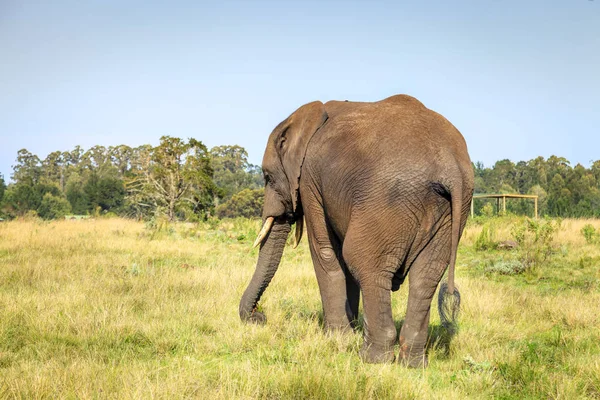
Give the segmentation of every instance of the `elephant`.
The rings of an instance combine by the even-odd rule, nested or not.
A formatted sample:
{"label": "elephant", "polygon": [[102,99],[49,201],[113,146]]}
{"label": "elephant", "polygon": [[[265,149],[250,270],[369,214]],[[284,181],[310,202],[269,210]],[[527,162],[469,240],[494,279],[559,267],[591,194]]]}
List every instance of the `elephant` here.
{"label": "elephant", "polygon": [[[451,312],[456,313],[460,297],[453,280],[458,244],[467,220],[474,187],[472,165],[463,136],[449,121],[411,96],[400,94],[375,102],[331,101],[324,103],[317,101],[303,105],[277,126],[269,136],[262,162],[265,185],[265,194],[262,216],[263,226],[255,243],[260,249],[255,271],[240,301],[239,314],[243,322],[266,323],[266,316],[257,310],[258,302],[277,270],[292,225],[296,224],[294,248],[301,239],[305,220],[309,246],[322,302],[324,325],[327,330],[353,331],[357,320],[361,293],[363,298],[363,343],[359,355],[365,363],[384,363],[396,360],[394,347],[399,343],[398,362],[410,367],[426,367],[428,363],[425,349],[432,299],[447,268],[448,280],[439,291],[454,302]],[[391,310],[391,291],[397,291],[407,277],[409,294],[405,318],[398,337]],[[447,317],[440,312],[443,322]]]}

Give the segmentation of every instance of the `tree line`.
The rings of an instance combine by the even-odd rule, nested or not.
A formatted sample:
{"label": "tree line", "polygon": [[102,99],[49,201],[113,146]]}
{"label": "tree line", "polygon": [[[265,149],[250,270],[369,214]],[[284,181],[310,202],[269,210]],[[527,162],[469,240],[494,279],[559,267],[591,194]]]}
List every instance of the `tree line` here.
{"label": "tree line", "polygon": [[[261,215],[264,183],[261,168],[248,162],[248,154],[244,148],[236,145],[214,147],[209,150],[199,140],[163,136],[158,146],[144,145],[138,147],[120,146],[94,146],[86,151],[77,145],[72,151],[53,151],[43,160],[25,149],[19,150],[13,170],[12,181],[8,186],[0,174],[0,217],[9,219],[33,213],[45,219],[61,218],[67,215],[91,215],[114,214],[142,220],[164,214],[169,220],[197,221],[211,217],[256,217]],[[579,164],[572,167],[568,160],[553,155],[515,163],[507,159],[496,162],[492,167],[486,167],[480,162],[473,163],[476,194],[508,193],[533,194],[539,197],[539,214],[557,217],[600,217],[600,160],[593,162],[588,169]],[[525,200],[507,201],[507,212],[530,215],[533,210],[533,202]],[[477,200],[474,205],[476,215],[493,214],[493,200]]]}
{"label": "tree line", "polygon": [[249,163],[247,151],[241,146],[216,146],[209,150],[203,143],[195,139],[186,140],[163,135],[158,146],[144,145],[137,147],[123,145],[106,147],[98,145],[86,150],[77,145],[72,151],[54,151],[43,160],[26,149],[19,150],[13,167],[12,182],[7,186],[4,178],[0,174],[0,217],[9,219],[26,215],[36,215],[45,219],[62,218],[67,215],[90,215],[95,216],[111,214],[140,219],[146,219],[160,215],[172,220],[196,221],[211,217],[260,216],[262,206],[264,181],[260,167]]}
{"label": "tree line", "polygon": [[[531,160],[514,163],[507,159],[498,161],[491,167],[485,167],[481,162],[473,163],[475,178],[475,193],[486,194],[492,194],[509,193],[538,195],[539,214],[554,217],[600,217],[600,160],[593,162],[588,169],[579,164],[572,167],[570,162],[565,158],[552,155],[547,159],[541,156]],[[508,200],[506,205],[508,213],[531,215],[534,206],[532,200]],[[475,214],[492,214],[494,208],[490,200],[477,200],[474,204]]]}

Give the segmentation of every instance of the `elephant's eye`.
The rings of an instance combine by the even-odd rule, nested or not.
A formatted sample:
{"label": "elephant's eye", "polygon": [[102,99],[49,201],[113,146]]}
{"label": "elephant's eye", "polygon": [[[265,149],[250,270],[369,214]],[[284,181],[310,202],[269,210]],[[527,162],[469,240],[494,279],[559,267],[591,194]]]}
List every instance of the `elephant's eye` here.
{"label": "elephant's eye", "polygon": [[268,185],[272,183],[272,179],[271,179],[270,175],[266,174],[264,175],[265,185]]}

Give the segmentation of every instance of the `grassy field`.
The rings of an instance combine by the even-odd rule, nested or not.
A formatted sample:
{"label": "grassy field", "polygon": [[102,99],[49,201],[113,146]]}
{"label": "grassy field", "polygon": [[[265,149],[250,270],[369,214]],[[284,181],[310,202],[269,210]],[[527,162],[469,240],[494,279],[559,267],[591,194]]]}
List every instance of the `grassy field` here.
{"label": "grassy field", "polygon": [[[347,335],[323,333],[320,299],[306,241],[297,249],[286,248],[282,265],[260,303],[268,318],[266,326],[242,325],[237,314],[238,303],[254,269],[258,251],[250,248],[260,222],[239,220],[212,224],[182,224],[149,228],[141,223],[118,219],[80,221],[20,221],[0,223],[0,398],[196,398],[211,399],[252,398],[381,399],[547,398],[559,399],[600,398],[600,244],[587,244],[580,230],[588,223],[600,228],[600,221],[565,220],[555,237],[552,255],[544,264],[517,274],[504,274],[493,268],[499,261],[519,258],[511,252],[498,250],[477,251],[475,243],[486,225],[469,224],[460,247],[456,280],[463,296],[459,331],[447,348],[436,311],[432,312],[428,370],[411,370],[395,365],[363,365],[358,356],[362,332]],[[515,218],[493,220],[496,241],[510,239]],[[393,294],[394,317],[400,327],[407,300],[406,286]]]}

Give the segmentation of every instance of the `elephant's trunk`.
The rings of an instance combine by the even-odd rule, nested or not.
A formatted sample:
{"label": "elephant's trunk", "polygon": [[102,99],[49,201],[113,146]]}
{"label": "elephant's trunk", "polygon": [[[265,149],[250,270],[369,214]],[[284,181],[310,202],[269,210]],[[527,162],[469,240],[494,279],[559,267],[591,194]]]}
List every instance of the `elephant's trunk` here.
{"label": "elephant's trunk", "polygon": [[255,309],[262,294],[267,287],[277,270],[280,262],[288,235],[291,229],[291,225],[286,222],[281,223],[276,222],[271,229],[262,243],[255,271],[251,281],[244,293],[240,302],[239,309],[239,314],[242,321],[248,321],[262,323],[266,322],[266,318],[263,314],[256,311]]}

